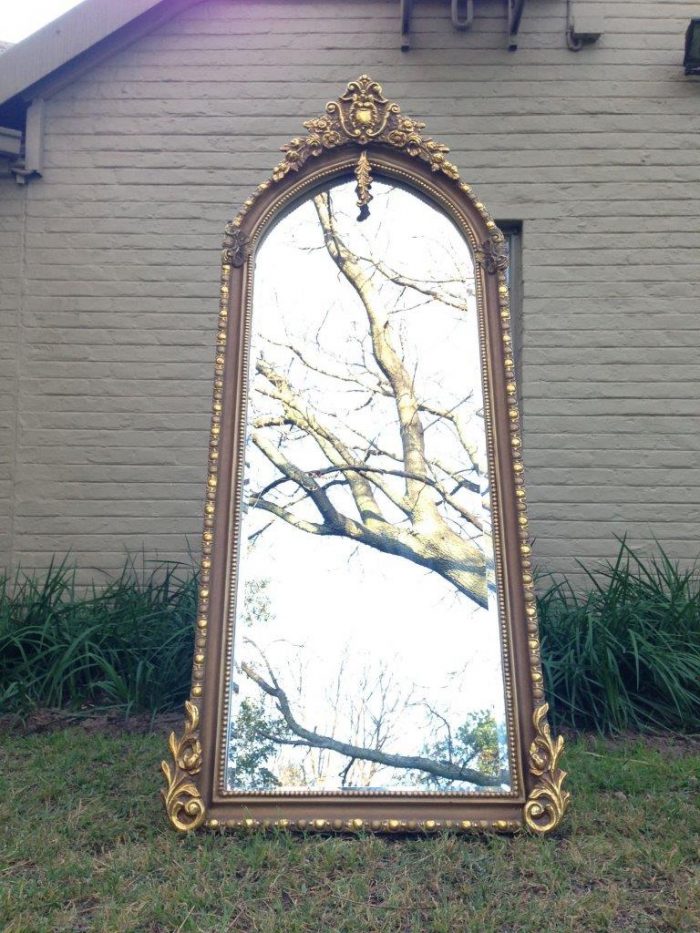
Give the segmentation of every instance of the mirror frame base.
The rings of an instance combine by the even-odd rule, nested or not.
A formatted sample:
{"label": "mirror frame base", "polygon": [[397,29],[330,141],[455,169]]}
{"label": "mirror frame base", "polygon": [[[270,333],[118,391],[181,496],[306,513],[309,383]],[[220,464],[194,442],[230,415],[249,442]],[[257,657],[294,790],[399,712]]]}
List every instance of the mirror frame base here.
{"label": "mirror frame base", "polygon": [[547,720],[548,704],[541,704],[532,715],[536,736],[530,748],[529,766],[531,775],[537,779],[529,794],[521,815],[514,818],[478,819],[364,819],[356,817],[344,818],[232,818],[209,816],[198,787],[193,780],[201,769],[201,748],[198,731],[199,715],[197,706],[186,700],[186,727],[180,739],[171,731],[169,742],[173,765],[165,761],[160,764],[168,787],[161,792],[170,824],[178,832],[190,832],[204,826],[210,830],[246,833],[257,831],[275,831],[359,834],[369,831],[396,834],[428,834],[441,831],[476,834],[488,832],[513,833],[526,829],[535,834],[545,834],[557,828],[564,816],[570,801],[570,794],[562,786],[567,773],[558,766],[564,746],[563,737],[553,739]]}

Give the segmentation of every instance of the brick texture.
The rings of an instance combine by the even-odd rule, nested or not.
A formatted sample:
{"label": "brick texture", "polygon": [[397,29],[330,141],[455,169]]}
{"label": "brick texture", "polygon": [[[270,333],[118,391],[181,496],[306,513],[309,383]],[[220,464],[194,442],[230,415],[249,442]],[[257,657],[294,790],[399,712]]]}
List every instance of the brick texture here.
{"label": "brick texture", "polygon": [[459,34],[450,25],[448,4],[423,0],[415,5],[412,51],[399,52],[399,6],[395,1],[205,0],[88,70],[46,99],[45,176],[20,189],[7,179],[0,182],[1,362],[0,553],[8,564],[39,567],[70,550],[83,567],[110,571],[121,564],[126,550],[183,559],[199,540],[218,283],[219,248],[224,224],[277,161],[277,149],[360,72],[370,72],[402,107],[452,148],[452,158],[496,218],[523,222],[522,388],[531,519],[539,565],[562,570],[615,552],[615,533],[643,543],[657,539],[680,559],[697,557],[700,505],[700,82],[682,74],[682,40],[694,2],[605,1],[606,32],[598,44],[574,54],[565,47],[565,2],[528,0],[517,53],[506,52],[504,3],[479,0],[473,31]]}

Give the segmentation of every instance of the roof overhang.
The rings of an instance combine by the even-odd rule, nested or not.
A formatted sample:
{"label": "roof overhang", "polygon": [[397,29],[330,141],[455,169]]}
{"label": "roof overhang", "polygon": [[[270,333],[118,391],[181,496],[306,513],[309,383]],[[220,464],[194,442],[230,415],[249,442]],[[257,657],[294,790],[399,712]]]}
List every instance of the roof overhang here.
{"label": "roof overhang", "polygon": [[152,19],[154,25],[200,0],[86,0],[80,4],[20,42],[7,49],[0,57],[0,112],[18,118],[34,95],[34,89],[72,63],[79,60],[92,50],[104,45],[108,39],[138,21],[143,20],[145,25]]}

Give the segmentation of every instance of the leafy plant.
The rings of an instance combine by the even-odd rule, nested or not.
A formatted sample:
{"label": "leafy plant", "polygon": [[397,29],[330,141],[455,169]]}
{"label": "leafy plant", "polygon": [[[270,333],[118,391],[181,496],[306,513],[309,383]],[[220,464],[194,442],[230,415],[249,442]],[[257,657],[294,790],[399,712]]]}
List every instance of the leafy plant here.
{"label": "leafy plant", "polygon": [[0,578],[0,693],[6,710],[29,705],[68,706],[95,704],[122,708],[127,713],[144,710],[155,712],[179,704],[188,693],[196,606],[196,577],[190,568],[175,564],[159,564],[150,569],[137,567],[134,558],[128,558],[119,576],[100,587],[78,585],[75,569],[66,562],[53,563],[43,577],[18,574],[12,580]]}
{"label": "leafy plant", "polygon": [[[196,575],[188,565],[148,563],[129,558],[118,576],[102,585],[80,586],[75,569],[66,561],[54,563],[44,575],[15,574],[14,578],[0,578],[0,708],[7,712],[35,705],[74,708],[91,705],[154,713],[181,705],[189,689],[197,590]],[[566,579],[556,580],[538,597],[543,661],[553,724],[603,732],[658,729],[700,731],[700,569],[682,569],[659,548],[657,555],[644,559],[622,540],[616,560],[593,570],[582,567],[585,585],[576,587]]]}
{"label": "leafy plant", "polygon": [[538,598],[543,662],[553,720],[556,724],[608,733],[628,729],[640,730],[664,728],[692,731],[700,730],[700,574],[696,566],[683,570],[659,547],[657,555],[644,559],[622,539],[616,559],[593,571],[582,567],[587,587],[581,592],[565,579],[555,582]]}

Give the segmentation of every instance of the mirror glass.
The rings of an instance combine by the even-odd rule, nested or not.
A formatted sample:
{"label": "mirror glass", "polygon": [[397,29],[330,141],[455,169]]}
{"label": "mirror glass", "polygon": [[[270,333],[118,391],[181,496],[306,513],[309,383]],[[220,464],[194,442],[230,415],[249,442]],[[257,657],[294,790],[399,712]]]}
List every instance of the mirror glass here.
{"label": "mirror glass", "polygon": [[396,792],[503,793],[510,789],[502,657],[489,506],[489,479],[473,258],[462,235],[446,215],[413,192],[388,181],[374,181],[369,216],[359,222],[354,179],[335,183],[294,206],[274,224],[256,254],[239,546],[232,605],[233,649],[227,723],[226,784],[227,792]]}

